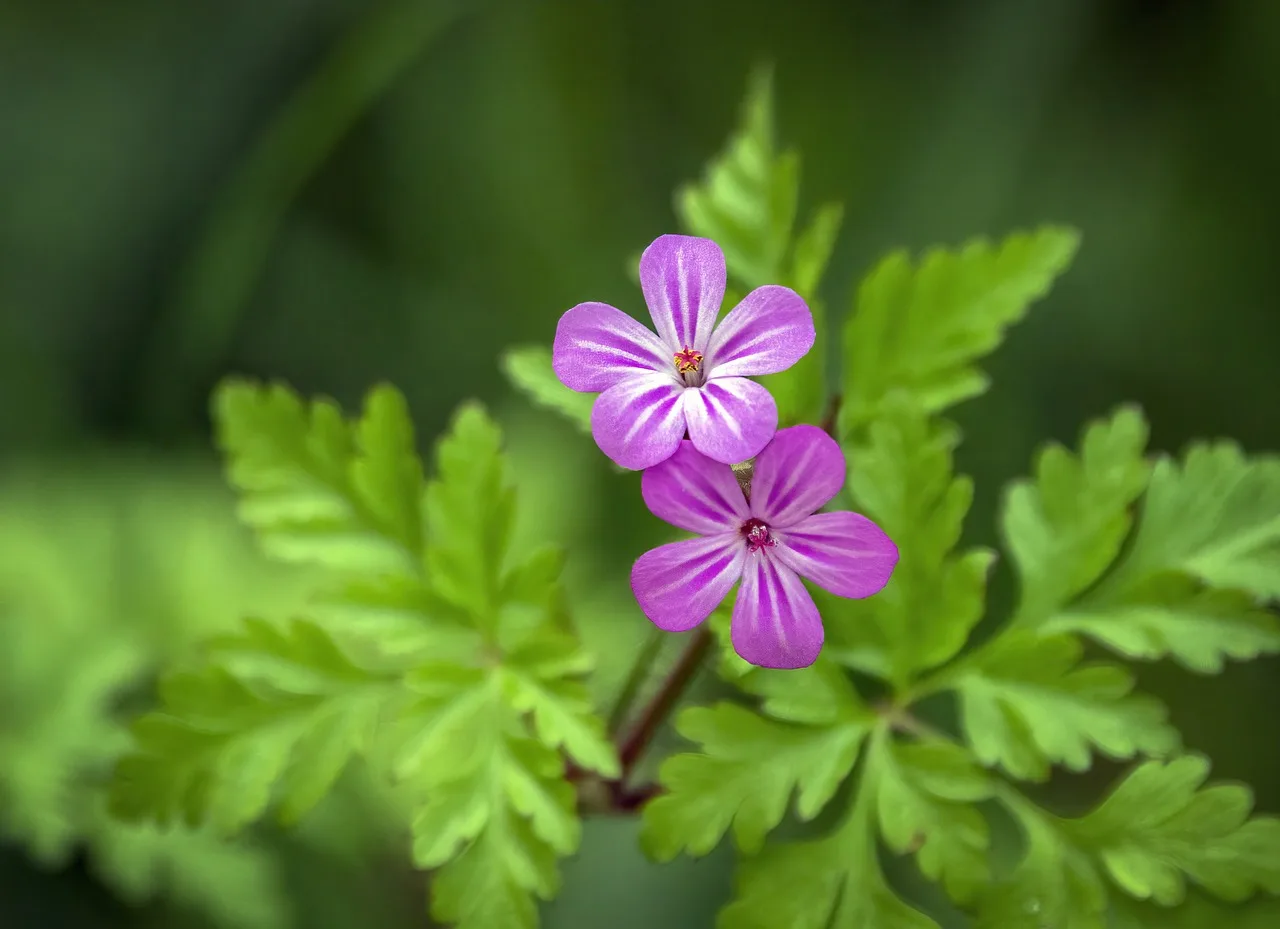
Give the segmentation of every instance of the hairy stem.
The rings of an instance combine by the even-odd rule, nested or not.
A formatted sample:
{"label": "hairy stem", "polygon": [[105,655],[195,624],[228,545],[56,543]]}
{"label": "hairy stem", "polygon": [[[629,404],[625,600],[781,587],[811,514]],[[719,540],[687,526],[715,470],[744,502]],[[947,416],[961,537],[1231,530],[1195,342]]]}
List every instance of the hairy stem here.
{"label": "hairy stem", "polygon": [[685,649],[655,695],[644,708],[619,749],[619,756],[622,768],[619,784],[625,785],[655,735],[670,714],[699,669],[712,643],[712,635],[704,624],[693,633]]}

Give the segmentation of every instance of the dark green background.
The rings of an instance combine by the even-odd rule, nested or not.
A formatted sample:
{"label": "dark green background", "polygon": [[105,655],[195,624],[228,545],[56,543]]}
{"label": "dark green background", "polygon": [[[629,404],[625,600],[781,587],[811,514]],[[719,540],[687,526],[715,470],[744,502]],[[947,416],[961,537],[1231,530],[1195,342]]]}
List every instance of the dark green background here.
{"label": "dark green background", "polygon": [[[1280,449],[1280,307],[1276,295],[1280,229],[1280,4],[1258,0],[805,0],[516,0],[454,4],[457,16],[437,30],[375,27],[336,68],[331,56],[389,5],[351,0],[0,0],[0,464],[54,460],[95,488],[94,453],[104,446],[138,448],[159,474],[173,454],[207,447],[207,393],[229,371],[277,378],[353,405],[372,382],[387,378],[406,392],[427,446],[462,399],[477,396],[497,411],[511,434],[534,523],[596,555],[574,569],[624,591],[626,565],[664,531],[641,507],[634,476],[616,477],[583,438],[513,395],[496,368],[504,347],[550,340],[559,313],[587,298],[641,310],[625,260],[674,224],[670,194],[718,150],[732,127],[750,66],[774,61],[781,137],[804,153],[803,208],[838,198],[847,216],[823,291],[837,319],[847,311],[852,286],[880,254],[1053,221],[1080,227],[1084,243],[1075,267],[988,363],[995,389],[955,412],[967,435],[958,462],[978,483],[970,536],[991,543],[1001,484],[1026,471],[1033,449],[1046,438],[1072,442],[1084,421],[1130,399],[1147,410],[1156,449],[1177,450],[1194,437],[1234,436],[1250,451]],[[724,856],[658,870],[642,862],[626,823],[593,824],[548,927],[705,926],[728,885]],[[1145,683],[1169,702],[1190,746],[1210,753],[1218,774],[1252,781],[1264,809],[1280,810],[1276,661],[1261,661],[1205,681],[1167,668],[1143,669]],[[0,849],[0,926],[101,926],[164,922],[162,912],[123,910],[76,867],[48,876],[30,869],[17,851]],[[388,865],[324,877],[298,852],[297,894],[325,900],[327,925],[420,925],[421,881]],[[292,143],[251,156],[301,86],[326,101]],[[629,648],[644,630],[634,609],[585,603],[603,640]],[[409,64],[364,106],[347,106],[397,56]],[[346,923],[329,898],[357,900]],[[998,577],[992,601],[1008,602],[1008,577]]]}

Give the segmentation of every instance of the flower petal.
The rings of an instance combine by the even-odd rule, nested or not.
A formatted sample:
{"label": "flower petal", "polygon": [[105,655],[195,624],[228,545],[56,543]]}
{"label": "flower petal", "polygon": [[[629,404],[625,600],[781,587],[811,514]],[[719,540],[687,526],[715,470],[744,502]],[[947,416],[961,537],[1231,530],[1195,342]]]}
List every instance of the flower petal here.
{"label": "flower petal", "polygon": [[741,575],[747,547],[735,532],[718,534],[664,545],[646,552],[635,562],[630,576],[633,592],[644,614],[662,630],[674,632],[689,630],[702,623],[721,602]]}
{"label": "flower petal", "polygon": [[713,332],[706,355],[707,377],[754,376],[780,372],[792,366],[812,348],[815,340],[815,327],[812,314],[803,299],[791,289],[778,285],[764,285],[750,292],[721,322]]}
{"label": "flower petal", "polygon": [[752,514],[775,528],[790,527],[814,512],[833,498],[843,486],[846,474],[845,458],[836,441],[820,428],[810,425],[798,425],[779,430],[756,458],[751,485],[750,503]]}
{"label": "flower petal", "polygon": [[886,585],[899,558],[897,546],[880,527],[866,517],[856,513],[843,511],[814,514],[785,530],[773,532],[778,543],[770,554],[798,574],[837,596],[852,598],[865,598],[877,593]]}
{"label": "flower petal", "polygon": [[644,472],[641,485],[643,500],[654,515],[679,528],[702,534],[737,531],[750,516],[744,495],[730,467],[710,459],[698,452],[690,441],[683,441],[673,456]]}
{"label": "flower petal", "polygon": [[685,392],[683,404],[690,438],[698,451],[716,461],[728,464],[742,462],[757,455],[774,434],[778,420],[777,406],[770,392],[758,383],[742,378],[720,378]]}
{"label": "flower petal", "polygon": [[658,333],[673,352],[686,347],[705,352],[726,289],[726,262],[720,247],[710,239],[679,235],[663,235],[652,242],[642,255],[639,265],[639,276],[643,293]]}
{"label": "flower petal", "polygon": [[623,312],[607,304],[589,302],[576,305],[563,314],[558,323],[553,346],[553,368],[560,381],[573,390],[584,392],[601,392],[628,376],[651,371],[675,373],[671,354],[653,332]]}
{"label": "flower petal", "polygon": [[798,576],[791,570],[762,552],[748,558],[742,577],[731,620],[731,639],[735,652],[745,660],[760,667],[779,669],[799,669],[813,664],[820,652],[824,638],[824,631],[816,605]]}
{"label": "flower petal", "polygon": [[670,457],[678,448],[686,429],[685,416],[681,400],[684,389],[670,378],[655,373],[632,376],[608,389],[598,396],[591,411],[591,429],[594,438],[603,453],[621,467],[636,470],[651,467]]}

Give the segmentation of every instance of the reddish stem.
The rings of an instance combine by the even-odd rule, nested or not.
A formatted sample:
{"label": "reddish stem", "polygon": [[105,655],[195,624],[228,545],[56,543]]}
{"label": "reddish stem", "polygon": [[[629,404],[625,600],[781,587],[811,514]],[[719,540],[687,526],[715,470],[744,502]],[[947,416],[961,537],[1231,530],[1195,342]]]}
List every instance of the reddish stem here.
{"label": "reddish stem", "polygon": [[835,430],[842,400],[842,395],[838,393],[834,393],[831,397],[825,414],[820,425],[821,428],[834,438],[837,438]]}
{"label": "reddish stem", "polygon": [[688,644],[658,691],[645,707],[619,749],[622,773],[617,782],[619,788],[618,797],[622,796],[621,788],[626,784],[637,763],[697,672],[712,643],[711,633],[705,625],[694,632]]}

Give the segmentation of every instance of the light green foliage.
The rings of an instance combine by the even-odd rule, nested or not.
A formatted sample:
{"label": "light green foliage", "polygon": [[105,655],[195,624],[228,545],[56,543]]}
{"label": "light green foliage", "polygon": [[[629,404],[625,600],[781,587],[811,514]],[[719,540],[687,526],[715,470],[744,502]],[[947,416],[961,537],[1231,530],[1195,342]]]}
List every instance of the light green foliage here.
{"label": "light green foliage", "polygon": [[1245,659],[1280,651],[1280,623],[1260,606],[1280,594],[1280,462],[1271,457],[1247,458],[1231,443],[1193,445],[1181,462],[1166,457],[1156,463],[1131,546],[1114,571],[1095,589],[1048,621],[1050,628],[1084,633],[1125,656],[1147,659],[1169,656],[1195,672],[1216,673],[1222,669],[1224,658]]}
{"label": "light green foliage", "polygon": [[683,711],[677,724],[680,734],[701,746],[700,754],[679,754],[665,761],[659,775],[668,792],[646,806],[642,846],[657,860],[670,860],[683,850],[701,856],[712,850],[731,827],[739,848],[757,852],[767,834],[781,822],[794,791],[798,816],[810,820],[822,809],[851,770],[873,717],[838,668],[822,661],[809,670],[787,674],[756,670],[743,679],[743,686],[763,698],[762,714],[728,703]]}
{"label": "light green foliage", "polygon": [[[981,625],[995,552],[960,546],[974,485],[953,467],[960,431],[937,415],[989,386],[977,364],[1072,263],[1079,234],[1052,225],[991,242],[886,257],[863,279],[843,335],[843,390],[837,431],[849,463],[847,503],[884,527],[901,552],[893,578],[877,596],[852,602],[813,590],[825,622],[826,648],[812,668],[786,672],[755,669],[730,653],[728,602],[707,621],[720,644],[719,671],[741,697],[679,712],[675,728],[692,745],[660,765],[661,793],[644,807],[641,845],[657,861],[708,854],[729,835],[741,856],[734,898],[720,912],[717,929],[936,929],[951,917],[914,906],[898,875],[911,866],[983,929],[1187,929],[1227,924],[1228,907],[1258,892],[1280,894],[1280,820],[1255,816],[1246,787],[1206,784],[1208,762],[1179,754],[1180,736],[1124,666],[1084,659],[1085,636],[1128,658],[1172,658],[1201,673],[1280,648],[1280,628],[1267,606],[1280,595],[1280,458],[1248,458],[1233,444],[1196,445],[1180,460],[1146,458],[1147,423],[1131,406],[1087,426],[1076,449],[1050,444],[1006,494],[999,524],[1019,592],[1011,618]],[[289,626],[252,620],[164,678],[161,709],[137,721],[132,752],[117,764],[113,795],[118,816],[203,827],[170,833],[112,825],[116,883],[142,889],[167,868],[176,893],[205,861],[239,897],[204,909],[266,929],[278,918],[269,884],[257,887],[245,871],[261,852],[241,843],[219,858],[207,835],[240,831],[273,809],[287,822],[305,815],[357,758],[403,798],[415,865],[432,871],[431,916],[464,929],[535,929],[538,904],[558,891],[558,860],[579,847],[578,797],[565,768],[616,779],[621,768],[582,678],[594,669],[566,611],[561,552],[514,543],[515,491],[498,428],[477,405],[466,404],[438,445],[434,479],[425,481],[404,399],[388,386],[374,390],[354,423],[326,399],[307,403],[284,387],[229,382],[215,400],[218,433],[245,520],[276,559],[321,568],[326,582]],[[730,307],[751,288],[776,282],[795,288],[813,307],[819,342],[800,364],[766,379],[783,423],[820,421],[828,408],[819,289],[843,219],[839,204],[824,205],[799,229],[799,155],[776,146],[771,73],[760,69],[752,78],[739,126],[699,182],[680,189],[675,207],[683,231],[716,240],[727,255]],[[102,706],[145,662],[129,637],[87,638],[75,674],[57,678],[68,705],[39,722],[94,732],[92,750],[75,736],[47,738],[65,770],[111,764],[127,742],[106,739]],[[1089,814],[1068,819],[1031,802],[1012,781],[1047,781],[1055,768],[1086,771],[1098,754],[1136,766]],[[562,387],[544,347],[509,350],[501,367],[519,389],[588,432],[593,398]],[[50,805],[70,777],[40,778],[46,767],[0,762],[0,789]],[[77,827],[57,818],[36,826],[10,811],[0,822],[36,847],[65,848]],[[919,701],[944,694],[954,704],[958,738],[924,721]],[[992,848],[993,814],[1022,837],[1018,849]],[[804,823],[805,839],[778,841],[790,819]]]}
{"label": "light green foliage", "polygon": [[730,285],[724,308],[731,309],[747,291],[769,283],[790,286],[809,303],[818,333],[816,346],[798,363],[786,371],[760,378],[778,403],[781,426],[802,422],[819,422],[827,391],[822,347],[825,343],[826,319],[818,292],[842,222],[843,207],[835,202],[819,207],[802,231],[796,230],[800,177],[800,159],[796,151],[779,151],[776,139],[772,69],[760,67],[752,74],[738,127],[719,156],[710,162],[700,183],[684,185],[676,195],[676,210],[683,232],[715,240],[725,253]]}
{"label": "light green foliage", "polygon": [[[1279,591],[1280,462],[1246,459],[1233,446],[1195,447],[1182,464],[1145,458],[1148,428],[1139,410],[1127,406],[1086,427],[1076,450],[1050,444],[1037,457],[1033,478],[1013,483],[1005,497],[1000,526],[1020,590],[1014,616],[978,647],[965,648],[982,615],[993,551],[958,548],[974,487],[952,467],[959,431],[935,414],[986,389],[987,379],[974,365],[1068,266],[1078,243],[1074,231],[1049,226],[993,245],[978,240],[957,251],[933,250],[916,266],[902,253],[884,260],[865,280],[845,335],[845,379],[840,431],[849,464],[849,501],[895,539],[901,557],[887,588],[865,601],[847,601],[813,590],[827,629],[823,655],[810,670],[784,673],[752,670],[725,654],[720,675],[757,702],[684,710],[677,727],[697,748],[667,760],[659,774],[666,791],[646,807],[643,844],[654,858],[707,854],[730,831],[743,855],[735,897],[721,912],[718,929],[935,928],[934,918],[908,904],[880,871],[878,845],[913,857],[920,872],[987,929],[1092,929],[1159,925],[1143,907],[1178,905],[1190,881],[1226,901],[1277,890],[1277,824],[1269,819],[1247,820],[1252,799],[1242,787],[1201,788],[1208,766],[1195,757],[1176,757],[1181,740],[1159,701],[1135,691],[1133,674],[1115,663],[1085,661],[1081,633],[1133,658],[1174,657],[1195,670],[1217,671],[1226,657],[1248,658],[1280,647],[1276,623],[1261,601]],[[1143,761],[1110,799],[1084,818],[1064,820],[1032,804],[1006,780],[1046,781],[1054,767],[1086,771],[1096,755]],[[843,783],[852,794],[826,834],[804,842],[765,843],[795,798],[796,819],[813,820]],[[1020,826],[1025,845],[1007,868],[988,854],[991,800],[1004,805]],[[945,690],[955,697],[963,744],[915,719],[912,703]],[[880,677],[892,692],[884,703],[867,709],[842,668]],[[709,621],[726,651],[729,622],[723,609]]]}
{"label": "light green foliage", "polygon": [[906,252],[896,252],[883,259],[860,284],[854,311],[844,328],[843,402],[840,417],[841,431],[845,436],[877,416],[886,397],[895,389],[908,390],[927,413],[935,413],[987,390],[988,378],[972,364],[996,348],[1006,327],[1020,320],[1030,304],[1046,295],[1055,278],[1067,269],[1078,247],[1079,235],[1072,229],[1045,226],[1033,232],[1012,234],[996,245],[978,238],[957,250],[933,249],[914,265]]}
{"label": "light green foliage", "polygon": [[1020,577],[1020,603],[1013,623],[1023,626],[1036,625],[1095,582],[1113,561],[1131,526],[1130,507],[1145,488],[1150,469],[1143,457],[1148,426],[1135,408],[1122,408],[1109,419],[1093,423],[1084,432],[1079,456],[1057,444],[1048,445],[1038,454],[1034,481],[1016,481],[1007,492],[1002,518],[1005,540]]}
{"label": "light green foliage", "polygon": [[[1008,805],[1025,834],[1028,851],[1009,877],[993,885],[982,901],[980,926],[998,927],[1069,926],[1075,929],[1103,929],[1110,899],[1123,895],[1167,907],[1183,902],[1189,881],[1227,901],[1241,901],[1259,889],[1280,894],[1280,819],[1249,816],[1253,800],[1247,787],[1225,784],[1202,786],[1210,770],[1207,762],[1198,756],[1185,756],[1169,762],[1150,761],[1139,766],[1093,811],[1079,819],[1061,819],[1014,795],[1005,794]],[[1152,913],[1128,906],[1121,901],[1120,913]]]}
{"label": "light green foliage", "polygon": [[[558,578],[563,558],[557,550],[511,551],[514,491],[498,429],[479,406],[466,404],[438,445],[436,477],[425,483],[403,398],[385,386],[371,392],[360,419],[349,423],[329,401],[305,402],[285,389],[234,382],[223,388],[216,407],[232,478],[245,495],[242,513],[277,558],[316,560],[342,581],[322,596],[314,618],[296,619],[286,627],[250,619],[240,634],[213,639],[199,664],[170,673],[161,686],[161,708],[135,724],[137,750],[119,763],[112,791],[117,815],[164,824],[179,819],[227,833],[240,831],[274,807],[285,822],[294,822],[324,797],[350,761],[363,756],[396,781],[410,801],[415,863],[438,871],[432,883],[432,914],[439,920],[468,929],[536,926],[536,899],[551,897],[558,883],[556,859],[575,850],[579,837],[575,790],[565,778],[565,757],[583,769],[616,776],[619,765],[580,677],[592,667],[568,623]],[[396,614],[401,622],[358,625],[350,613]]]}
{"label": "light green foliage", "polygon": [[1213,674],[1222,671],[1225,659],[1246,660],[1262,655],[1280,652],[1280,626],[1274,614],[1259,607],[1254,599],[1241,591],[1205,589],[1185,575],[1168,574],[1155,577],[1131,597],[1109,601],[1103,597],[1091,598],[1054,616],[1045,626],[1046,631],[1072,631],[1086,635],[1110,649],[1130,658],[1152,660],[1167,656],[1194,672]]}
{"label": "light green foliage", "polygon": [[163,832],[108,817],[99,784],[130,740],[118,706],[145,686],[160,665],[185,652],[195,640],[225,628],[240,609],[286,609],[300,599],[304,576],[262,563],[245,532],[230,517],[230,502],[213,474],[202,468],[172,465],[164,471],[125,460],[92,458],[73,471],[41,465],[5,474],[0,490],[0,654],[0,835],[21,845],[41,866],[58,867],[80,849],[105,884],[128,900],[142,902],[160,894],[231,929],[282,929],[293,920],[273,850],[240,842],[226,844],[208,832],[179,829]]}
{"label": "light green foliage", "polygon": [[1112,584],[1121,588],[1145,576],[1162,571],[1182,571],[1213,587],[1236,588],[1269,599],[1280,598],[1280,459],[1273,456],[1247,458],[1233,442],[1192,445],[1181,462],[1164,457],[1155,468],[1132,549],[1118,569]]}
{"label": "light green foliage", "polygon": [[1004,634],[963,664],[952,682],[959,694],[963,729],[977,757],[987,765],[999,765],[1017,779],[1038,780],[1047,777],[1051,763],[1075,770],[1088,769],[1094,747],[1115,759],[1129,759],[1139,752],[1162,754],[1177,748],[1177,734],[1167,722],[1165,709],[1153,698],[1133,692],[1134,679],[1126,669],[1112,664],[1081,662],[1081,645],[1074,637],[1012,632]]}
{"label": "light green foliage", "polygon": [[772,69],[761,66],[752,74],[737,129],[722,153],[708,165],[702,182],[683,186],[676,194],[676,213],[686,233],[716,240],[724,253],[732,280],[747,290],[769,283],[780,283],[789,249],[798,206],[799,156],[793,151],[776,151],[773,82]]}
{"label": "light green foliage", "polygon": [[112,811],[134,822],[150,819],[163,826],[179,820],[192,827],[208,825],[220,834],[231,835],[260,818],[274,799],[284,822],[293,822],[312,808],[329,790],[352,756],[365,750],[391,679],[355,665],[320,627],[298,619],[284,632],[258,620],[247,620],[243,635],[219,642],[228,652],[272,659],[273,669],[262,665],[238,674],[223,663],[210,663],[195,670],[171,673],[160,685],[162,711],[144,716],[133,725],[137,751],[120,760],[113,785]]}
{"label": "light green foliage", "polygon": [[899,853],[915,849],[921,871],[931,879],[943,881],[949,894],[958,901],[969,901],[988,878],[987,846],[989,842],[987,821],[972,804],[988,798],[993,791],[988,777],[964,748],[945,741],[927,741],[910,744],[886,742],[879,764],[877,807],[881,831],[888,846]]}
{"label": "light green foliage", "polygon": [[283,385],[262,386],[231,380],[216,393],[214,412],[219,444],[226,456],[228,479],[241,493],[240,518],[256,530],[266,552],[281,560],[316,564],[335,570],[413,575],[421,570],[422,529],[420,513],[421,471],[414,453],[414,433],[402,397],[386,385],[370,392],[363,418],[354,426],[347,423],[337,405],[324,398],[308,404]]}
{"label": "light green foliage", "polygon": [[228,842],[207,831],[174,830],[164,831],[147,825],[123,827],[99,807],[89,839],[95,851],[93,870],[124,900],[138,904],[162,893],[207,915],[218,924],[237,929],[270,929],[293,924],[292,905],[282,891],[279,861],[266,849],[247,841]]}
{"label": "light green foliage", "polygon": [[[885,779],[901,777],[890,761],[892,750],[885,729],[879,729],[873,736],[857,782],[852,807],[832,833],[820,839],[774,845],[742,865],[736,882],[738,894],[721,912],[716,929],[767,929],[781,925],[798,929],[857,929],[870,926],[886,929],[937,929],[937,922],[905,902],[888,886],[878,860],[875,832],[879,804],[895,800],[892,790],[911,791],[907,784],[892,785],[885,795]],[[901,821],[890,818],[890,827],[898,829]],[[932,861],[942,863],[942,851]]]}
{"label": "light green foliage", "polygon": [[552,367],[551,350],[541,346],[526,346],[508,350],[501,358],[501,368],[512,384],[526,394],[535,404],[562,414],[589,435],[591,411],[597,395],[573,391],[558,380]]}
{"label": "light green foliage", "polygon": [[829,613],[838,650],[856,667],[887,678],[903,688],[916,672],[944,663],[960,650],[983,611],[986,579],[995,554],[986,549],[955,552],[974,491],[971,480],[953,474],[952,451],[960,436],[950,424],[928,421],[906,394],[896,394],[885,407],[885,415],[871,426],[864,440],[848,446],[849,484],[855,507],[880,525],[897,544],[901,558],[887,587],[875,597],[860,601],[832,601]]}

